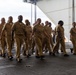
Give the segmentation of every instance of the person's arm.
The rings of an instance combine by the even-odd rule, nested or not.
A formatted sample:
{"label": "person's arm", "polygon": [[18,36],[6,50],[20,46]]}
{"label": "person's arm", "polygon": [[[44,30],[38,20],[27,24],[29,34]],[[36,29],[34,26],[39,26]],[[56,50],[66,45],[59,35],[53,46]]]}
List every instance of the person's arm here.
{"label": "person's arm", "polygon": [[48,34],[47,35],[46,31],[43,31],[44,35],[48,37],[46,38],[50,38]]}
{"label": "person's arm", "polygon": [[13,24],[12,27],[12,32],[11,30],[12,37],[12,41],[14,41],[14,34],[15,28],[15,24]]}
{"label": "person's arm", "polygon": [[70,31],[70,40],[72,40],[72,28]]}
{"label": "person's arm", "polygon": [[4,34],[6,26],[6,24],[4,24],[4,25],[1,32],[1,36]]}

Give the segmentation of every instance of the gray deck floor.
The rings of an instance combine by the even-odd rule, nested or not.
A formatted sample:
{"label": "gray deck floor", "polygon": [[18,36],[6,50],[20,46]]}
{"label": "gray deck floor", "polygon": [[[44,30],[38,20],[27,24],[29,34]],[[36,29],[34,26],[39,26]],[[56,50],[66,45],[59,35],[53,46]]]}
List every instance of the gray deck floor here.
{"label": "gray deck floor", "polygon": [[70,56],[69,57],[65,57],[61,54],[57,55],[56,57],[52,56],[49,56],[48,53],[45,55],[45,59],[44,60],[36,59],[34,55],[33,55],[29,58],[27,58],[23,56],[21,56],[23,60],[22,61],[21,63],[17,63],[15,58],[14,56],[13,61],[8,60],[8,58],[4,58],[0,57],[0,75],[76,75],[76,56],[75,56],[68,52],[68,53]]}

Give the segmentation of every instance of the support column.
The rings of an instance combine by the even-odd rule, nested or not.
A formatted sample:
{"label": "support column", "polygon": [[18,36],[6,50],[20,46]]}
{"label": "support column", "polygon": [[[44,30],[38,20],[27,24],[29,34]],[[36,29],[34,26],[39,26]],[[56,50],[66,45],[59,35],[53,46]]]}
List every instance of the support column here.
{"label": "support column", "polygon": [[72,0],[72,22],[75,22],[75,0]]}
{"label": "support column", "polygon": [[36,23],[37,14],[36,16],[37,13],[36,8],[36,4],[37,4],[36,0],[34,0],[35,6],[35,21]]}

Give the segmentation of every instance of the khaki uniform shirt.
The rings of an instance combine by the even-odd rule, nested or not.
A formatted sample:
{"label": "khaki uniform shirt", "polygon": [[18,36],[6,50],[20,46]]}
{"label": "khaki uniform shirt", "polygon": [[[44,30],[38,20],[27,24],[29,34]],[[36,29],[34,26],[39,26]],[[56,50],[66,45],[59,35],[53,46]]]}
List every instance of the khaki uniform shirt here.
{"label": "khaki uniform shirt", "polygon": [[44,29],[42,25],[35,25],[33,29],[34,35],[36,37],[40,37],[41,39],[43,35],[43,31]]}
{"label": "khaki uniform shirt", "polygon": [[33,30],[32,31],[32,27],[29,25],[25,25],[26,30],[26,34],[29,35],[31,35]]}
{"label": "khaki uniform shirt", "polygon": [[48,26],[45,25],[44,28],[45,33],[46,32],[48,36],[51,36],[52,28]]}
{"label": "khaki uniform shirt", "polygon": [[1,34],[3,26],[4,25],[0,24],[0,37],[1,35]]}
{"label": "khaki uniform shirt", "polygon": [[76,28],[71,28],[70,33],[72,37],[69,39],[75,39],[76,41]]}
{"label": "khaki uniform shirt", "polygon": [[[3,31],[5,24],[0,24],[0,36],[5,36],[5,30]],[[3,32],[2,31],[3,31]]]}
{"label": "khaki uniform shirt", "polygon": [[12,31],[14,31],[15,35],[22,36],[26,35],[25,34],[25,27],[24,23],[17,22],[15,23],[14,24],[12,28]]}
{"label": "khaki uniform shirt", "polygon": [[66,38],[64,36],[64,28],[63,27],[58,25],[56,28],[56,31],[57,35],[56,36],[61,39],[62,39]]}
{"label": "khaki uniform shirt", "polygon": [[12,27],[13,23],[6,23],[4,29],[6,31],[5,34],[7,36],[11,36]]}

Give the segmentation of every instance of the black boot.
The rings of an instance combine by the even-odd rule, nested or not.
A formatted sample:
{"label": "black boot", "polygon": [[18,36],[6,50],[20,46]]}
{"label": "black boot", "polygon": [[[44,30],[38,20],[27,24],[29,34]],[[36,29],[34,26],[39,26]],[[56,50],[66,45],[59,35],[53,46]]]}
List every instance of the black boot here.
{"label": "black boot", "polygon": [[28,58],[32,55],[30,54],[26,55],[27,57]]}
{"label": "black boot", "polygon": [[8,56],[8,59],[11,60],[14,58],[12,56]]}
{"label": "black boot", "polygon": [[64,54],[64,57],[68,57],[69,55],[68,54]]}
{"label": "black boot", "polygon": [[21,62],[23,60],[19,58],[16,59],[17,62]]}
{"label": "black boot", "polygon": [[2,57],[6,58],[4,57],[6,57],[6,53],[5,53],[1,55],[3,56]]}
{"label": "black boot", "polygon": [[49,55],[52,55],[52,52],[49,52]]}
{"label": "black boot", "polygon": [[40,56],[38,55],[34,56],[37,58],[40,58]]}
{"label": "black boot", "polygon": [[56,56],[55,53],[52,53],[53,56]]}
{"label": "black boot", "polygon": [[41,58],[39,59],[43,60],[45,56],[43,55],[39,57]]}

